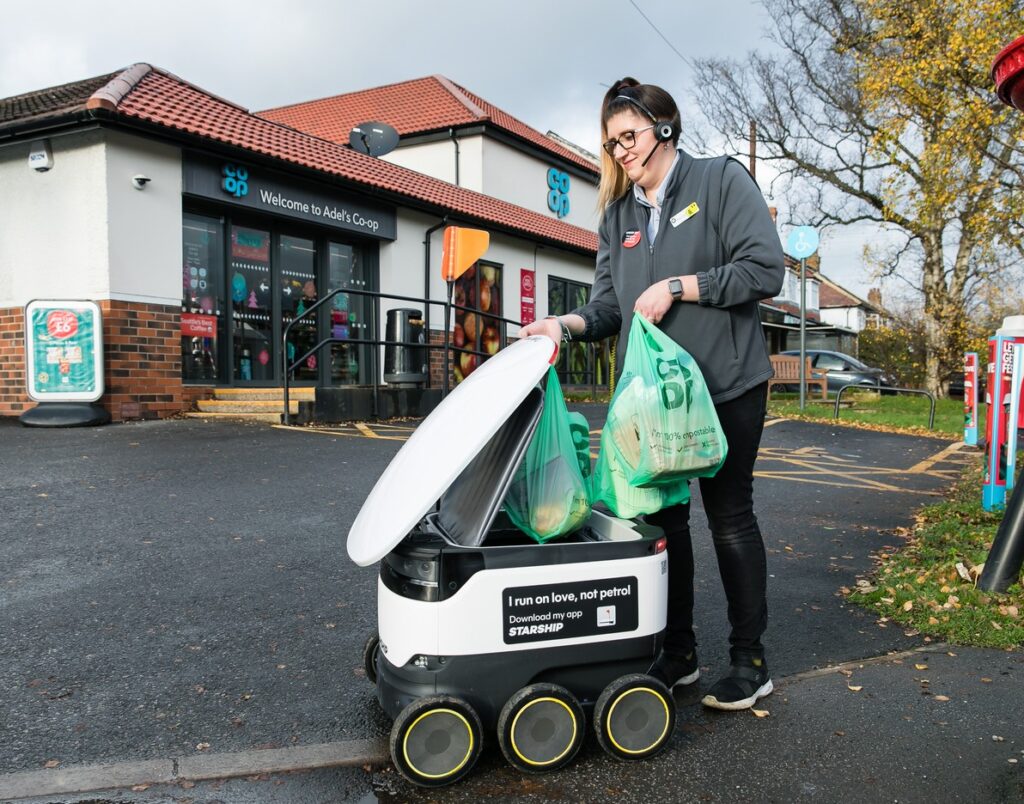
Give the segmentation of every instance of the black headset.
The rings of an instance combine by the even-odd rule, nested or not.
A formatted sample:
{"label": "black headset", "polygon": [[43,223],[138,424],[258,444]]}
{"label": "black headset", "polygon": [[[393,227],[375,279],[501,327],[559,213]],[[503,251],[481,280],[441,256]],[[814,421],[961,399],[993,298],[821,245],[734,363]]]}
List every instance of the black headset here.
{"label": "black headset", "polygon": [[657,141],[660,143],[673,140],[675,139],[675,128],[671,121],[665,120],[658,120],[656,116],[640,101],[630,95],[624,94],[628,87],[624,87],[614,99],[615,100],[622,99],[634,105],[638,108],[650,119],[654,125],[653,131]]}

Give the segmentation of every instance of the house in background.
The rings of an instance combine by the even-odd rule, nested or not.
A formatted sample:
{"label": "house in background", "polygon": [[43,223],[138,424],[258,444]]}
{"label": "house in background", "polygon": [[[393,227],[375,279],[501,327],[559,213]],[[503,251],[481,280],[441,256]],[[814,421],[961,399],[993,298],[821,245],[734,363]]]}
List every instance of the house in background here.
{"label": "house in background", "polygon": [[[816,254],[807,260],[806,270],[805,323],[805,348],[834,350],[857,357],[859,333],[871,326],[876,326],[886,318],[879,289],[871,289],[868,300],[864,300],[821,273],[820,259]],[[800,262],[786,255],[786,275],[782,290],[775,298],[761,302],[762,321],[771,354],[799,348],[800,312]]]}

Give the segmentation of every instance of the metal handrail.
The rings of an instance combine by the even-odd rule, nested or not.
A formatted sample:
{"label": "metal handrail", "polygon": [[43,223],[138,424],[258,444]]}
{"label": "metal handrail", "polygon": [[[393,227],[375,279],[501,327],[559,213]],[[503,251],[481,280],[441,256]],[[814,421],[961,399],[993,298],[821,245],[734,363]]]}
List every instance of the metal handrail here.
{"label": "metal handrail", "polygon": [[930,407],[928,429],[934,429],[934,424],[936,404],[935,398],[930,392],[919,389],[914,389],[886,386],[869,386],[853,383],[842,386],[838,391],[836,395],[833,419],[839,419],[840,399],[844,391],[850,388],[872,391],[893,391],[899,393],[904,393],[922,395],[927,396],[930,401]]}
{"label": "metal handrail", "polygon": [[[290,374],[312,355],[318,353],[325,346],[335,343],[378,346],[409,346],[431,350],[442,349],[488,357],[489,353],[471,348],[454,346],[450,343],[449,334],[446,327],[444,342],[439,344],[371,339],[338,338],[330,337],[323,339],[289,364],[287,354],[288,339],[293,327],[339,293],[348,293],[380,299],[384,298],[418,304],[447,306],[472,313],[510,325],[523,326],[520,321],[452,302],[433,300],[367,290],[343,287],[332,290],[288,323],[282,335],[283,393],[284,410],[282,418],[283,424],[290,424]],[[378,349],[373,349],[371,371],[373,379],[373,410],[375,416],[379,410],[378,399],[379,382],[376,367]],[[372,305],[370,323],[372,332],[378,332],[376,305]],[[578,372],[591,376],[593,393],[596,397],[596,365],[592,371]],[[502,347],[506,346],[507,335],[503,326],[500,332],[500,342]],[[591,350],[596,351],[598,343],[589,343]],[[430,387],[428,374],[427,387]]]}

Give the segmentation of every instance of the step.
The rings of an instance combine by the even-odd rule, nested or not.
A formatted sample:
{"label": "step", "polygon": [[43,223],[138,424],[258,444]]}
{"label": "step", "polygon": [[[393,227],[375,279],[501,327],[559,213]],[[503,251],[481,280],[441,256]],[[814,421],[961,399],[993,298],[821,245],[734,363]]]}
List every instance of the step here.
{"label": "step", "polygon": [[[217,388],[213,390],[215,399],[232,400],[274,400],[283,401],[283,388]],[[315,397],[315,388],[304,386],[289,389],[289,396],[290,400],[314,401]]]}
{"label": "step", "polygon": [[[220,413],[264,413],[283,412],[284,406],[283,399],[273,400],[225,399],[209,399],[207,400],[197,400],[196,407],[199,412]],[[300,400],[289,399],[289,412],[297,415]]]}
{"label": "step", "polygon": [[185,412],[183,417],[215,421],[219,420],[226,421],[242,421],[275,424],[281,424],[281,413],[228,413],[194,412]]}

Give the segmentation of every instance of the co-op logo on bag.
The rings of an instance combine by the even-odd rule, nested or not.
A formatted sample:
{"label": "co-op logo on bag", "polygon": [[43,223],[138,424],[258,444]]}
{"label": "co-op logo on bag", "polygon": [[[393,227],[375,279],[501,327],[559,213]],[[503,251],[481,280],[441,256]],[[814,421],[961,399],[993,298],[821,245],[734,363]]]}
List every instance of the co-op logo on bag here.
{"label": "co-op logo on bag", "polygon": [[668,411],[679,407],[685,403],[688,411],[692,395],[692,379],[690,371],[674,359],[655,358],[655,369],[659,379],[661,399],[663,405]]}
{"label": "co-op logo on bag", "polygon": [[221,184],[222,189],[227,193],[239,198],[248,194],[248,170],[244,167],[229,163],[222,166],[222,174],[223,178]]}
{"label": "co-op logo on bag", "polygon": [[622,245],[626,248],[633,248],[641,242],[641,232],[638,230],[627,230],[622,237]]}

